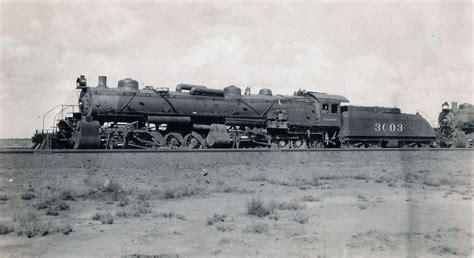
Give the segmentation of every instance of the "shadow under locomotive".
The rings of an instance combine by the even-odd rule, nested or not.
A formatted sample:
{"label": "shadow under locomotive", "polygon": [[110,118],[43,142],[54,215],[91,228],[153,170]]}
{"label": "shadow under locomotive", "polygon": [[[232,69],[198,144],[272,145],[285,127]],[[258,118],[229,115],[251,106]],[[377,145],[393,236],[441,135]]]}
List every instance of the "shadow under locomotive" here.
{"label": "shadow under locomotive", "polygon": [[166,88],[154,88],[150,86],[139,89],[137,81],[129,78],[120,80],[117,88],[108,88],[105,76],[99,76],[98,87],[89,87],[83,75],[77,79],[77,88],[80,92],[79,101],[79,112],[73,112],[72,116],[59,120],[53,132],[37,131],[33,138],[34,148],[112,149],[121,148],[253,148],[257,147],[302,149],[307,148],[330,148],[401,147],[432,147],[436,139],[435,131],[420,114],[404,114],[397,108],[350,106],[341,104],[349,101],[344,96],[300,90],[292,96],[274,95],[270,89],[261,89],[258,94],[250,94],[250,88],[242,95],[241,89],[232,85],[221,89],[211,89],[201,85],[179,84],[174,92]]}

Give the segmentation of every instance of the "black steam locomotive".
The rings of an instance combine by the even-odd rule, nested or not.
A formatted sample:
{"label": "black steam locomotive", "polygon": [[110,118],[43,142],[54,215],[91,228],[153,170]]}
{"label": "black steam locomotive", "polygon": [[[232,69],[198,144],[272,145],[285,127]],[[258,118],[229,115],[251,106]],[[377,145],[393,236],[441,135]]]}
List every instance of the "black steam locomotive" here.
{"label": "black steam locomotive", "polygon": [[300,90],[292,96],[274,95],[270,89],[260,89],[259,94],[251,94],[248,88],[243,95],[240,88],[232,85],[222,89],[211,89],[201,85],[179,84],[174,92],[166,88],[154,88],[150,86],[139,89],[138,82],[130,78],[119,80],[117,88],[108,88],[105,76],[99,76],[98,87],[88,87],[85,76],[77,78],[77,87],[80,91],[79,104],[80,111],[58,122],[56,131],[52,133],[39,132],[32,138],[37,148],[72,148],[76,149],[91,148],[113,149],[118,148],[247,148],[265,147],[270,148],[330,148],[335,147],[354,148],[377,147],[428,147],[436,140],[435,131],[420,114],[404,114],[397,108],[351,106],[340,105],[349,101],[343,96]]}

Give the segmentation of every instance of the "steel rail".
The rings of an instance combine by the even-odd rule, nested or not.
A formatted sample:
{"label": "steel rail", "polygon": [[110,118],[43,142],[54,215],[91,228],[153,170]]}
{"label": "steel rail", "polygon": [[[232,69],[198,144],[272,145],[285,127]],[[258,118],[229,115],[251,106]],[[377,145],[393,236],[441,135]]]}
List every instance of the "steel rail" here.
{"label": "steel rail", "polygon": [[426,151],[433,152],[470,151],[474,151],[474,148],[387,148],[379,149],[375,148],[363,149],[342,149],[338,148],[330,149],[255,149],[178,149],[75,149],[37,149],[37,150],[25,148],[0,148],[0,154],[60,154],[58,153],[67,154],[96,153],[205,153],[226,152],[230,153],[237,152],[245,153],[246,152],[252,153],[271,152],[348,152],[420,152]]}

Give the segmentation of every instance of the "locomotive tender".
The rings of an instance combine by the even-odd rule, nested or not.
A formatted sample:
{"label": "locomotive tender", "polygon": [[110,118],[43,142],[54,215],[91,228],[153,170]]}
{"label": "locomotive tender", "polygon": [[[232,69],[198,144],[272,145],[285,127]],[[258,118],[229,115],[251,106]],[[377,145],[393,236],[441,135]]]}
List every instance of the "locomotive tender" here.
{"label": "locomotive tender", "polygon": [[420,114],[404,114],[397,108],[346,106],[340,104],[347,102],[346,97],[317,92],[298,91],[292,96],[274,95],[270,89],[261,89],[258,94],[242,94],[241,89],[232,85],[221,89],[211,89],[201,85],[178,84],[175,91],[171,91],[167,88],[154,88],[150,86],[139,89],[137,81],[129,78],[120,80],[117,88],[108,88],[105,76],[99,76],[98,87],[89,87],[85,78],[82,74],[77,80],[77,87],[80,91],[79,102],[80,111],[58,122],[56,133],[38,133],[32,138],[38,148],[111,148],[235,148],[260,147],[285,148],[376,147],[396,146],[401,147],[426,147],[431,145],[436,138],[435,131]]}

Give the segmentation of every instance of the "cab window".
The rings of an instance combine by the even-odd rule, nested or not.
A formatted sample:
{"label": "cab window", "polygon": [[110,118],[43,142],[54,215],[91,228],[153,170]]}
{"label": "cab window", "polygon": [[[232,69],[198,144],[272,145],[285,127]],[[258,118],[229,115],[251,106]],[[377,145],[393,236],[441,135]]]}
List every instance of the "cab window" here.
{"label": "cab window", "polygon": [[329,113],[329,104],[322,104],[322,113]]}
{"label": "cab window", "polygon": [[337,113],[338,111],[338,104],[332,104],[331,107],[331,113]]}

